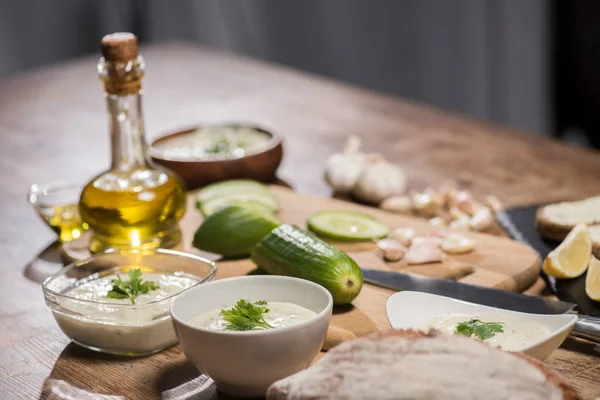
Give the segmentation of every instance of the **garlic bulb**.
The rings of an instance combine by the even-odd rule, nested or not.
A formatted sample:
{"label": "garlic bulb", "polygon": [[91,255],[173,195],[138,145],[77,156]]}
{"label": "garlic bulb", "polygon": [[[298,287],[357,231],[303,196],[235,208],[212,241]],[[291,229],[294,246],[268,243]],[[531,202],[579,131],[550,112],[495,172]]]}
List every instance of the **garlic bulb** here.
{"label": "garlic bulb", "polygon": [[352,193],[359,200],[372,204],[378,204],[392,195],[404,193],[406,186],[406,179],[403,169],[396,165],[388,162],[380,155],[372,155],[367,162],[362,173],[357,181]]}
{"label": "garlic bulb", "polygon": [[407,195],[395,195],[385,199],[380,203],[379,207],[385,210],[397,213],[406,214],[410,214],[413,206],[411,198]]}
{"label": "garlic bulb", "polygon": [[329,184],[334,190],[337,193],[343,194],[351,192],[362,172],[365,166],[366,160],[365,156],[360,150],[362,143],[360,138],[356,136],[351,136],[347,141],[342,153],[335,153],[328,158],[326,165],[325,178]]}

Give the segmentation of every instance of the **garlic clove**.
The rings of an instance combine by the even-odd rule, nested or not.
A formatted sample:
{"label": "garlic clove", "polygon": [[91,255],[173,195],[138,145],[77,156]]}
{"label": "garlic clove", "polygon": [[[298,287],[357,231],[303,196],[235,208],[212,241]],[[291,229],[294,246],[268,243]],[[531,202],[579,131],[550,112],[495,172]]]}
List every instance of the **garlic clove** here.
{"label": "garlic clove", "polygon": [[447,253],[452,254],[464,254],[473,251],[475,248],[475,241],[463,235],[454,233],[444,238],[441,245],[442,250]]}
{"label": "garlic clove", "polygon": [[380,257],[387,261],[398,261],[405,255],[406,249],[402,244],[394,240],[390,239],[383,239],[378,241],[377,242],[377,252]]}
{"label": "garlic clove", "polygon": [[453,208],[450,208],[449,213],[451,220],[454,221],[467,218],[468,220],[469,216],[468,214],[467,214],[455,207],[451,207]]}
{"label": "garlic clove", "polygon": [[415,235],[415,230],[411,228],[395,228],[388,236],[388,238],[396,241],[406,247],[410,246],[412,239]]}
{"label": "garlic clove", "polygon": [[430,237],[435,237],[443,239],[444,238],[453,233],[453,232],[447,229],[441,228],[443,229],[438,229],[434,231],[429,234]]}
{"label": "garlic clove", "polygon": [[485,200],[485,204],[495,213],[502,211],[504,207],[503,206],[500,200],[496,196],[492,195],[488,195]]}
{"label": "garlic clove", "polygon": [[485,206],[480,206],[470,219],[469,224],[469,228],[476,231],[482,231],[486,230],[492,226],[494,222],[494,217],[492,212],[490,208]]}
{"label": "garlic clove", "polygon": [[452,221],[449,225],[450,229],[464,230],[468,230],[469,226],[470,218],[465,214],[464,216]]}
{"label": "garlic clove", "polygon": [[428,221],[431,226],[435,226],[440,227],[446,226],[446,224],[445,220],[441,217],[436,217],[434,218],[428,220],[430,221]]}
{"label": "garlic clove", "polygon": [[454,202],[453,207],[455,207],[461,211],[471,216],[475,213],[480,206],[478,202],[474,200],[470,193],[466,191],[459,191],[456,195]]}
{"label": "garlic clove", "polygon": [[379,207],[385,210],[397,213],[406,214],[411,214],[413,206],[410,196],[406,195],[395,195],[385,199],[380,203]]}
{"label": "garlic clove", "polygon": [[441,236],[432,235],[428,235],[430,236],[418,236],[414,237],[411,243],[411,247],[413,245],[420,245],[424,243],[434,244],[440,247],[443,239]]}
{"label": "garlic clove", "polygon": [[404,256],[404,261],[409,265],[425,264],[443,261],[444,255],[437,241],[431,239],[434,238],[419,238],[423,240],[413,241],[413,244],[409,247]]}
{"label": "garlic clove", "polygon": [[442,195],[443,199],[442,207],[449,208],[451,204],[454,204],[455,199],[458,192],[458,188],[457,183],[451,180],[447,180],[442,182],[440,186],[439,193]]}
{"label": "garlic clove", "polygon": [[443,198],[440,194],[435,192],[430,188],[421,193],[413,193],[412,198],[414,207],[417,212],[427,217],[432,217],[436,216],[438,212],[441,208],[443,202]]}

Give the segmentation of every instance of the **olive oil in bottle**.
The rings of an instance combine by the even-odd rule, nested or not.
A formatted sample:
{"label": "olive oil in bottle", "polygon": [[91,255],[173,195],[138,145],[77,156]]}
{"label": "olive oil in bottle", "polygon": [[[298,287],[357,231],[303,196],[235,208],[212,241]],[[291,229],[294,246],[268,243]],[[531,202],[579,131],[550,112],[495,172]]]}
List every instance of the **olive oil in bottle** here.
{"label": "olive oil in bottle", "polygon": [[98,71],[104,86],[109,115],[112,156],[111,168],[93,179],[84,188],[80,198],[79,211],[82,219],[92,231],[90,246],[91,252],[99,252],[113,248],[126,250],[162,247],[169,248],[178,244],[182,238],[178,223],[186,209],[185,187],[174,173],[154,165],[148,158],[141,104],[141,82],[144,72],[144,61],[138,54],[137,38],[131,33],[116,33],[103,37],[102,42],[102,56],[98,64]]}

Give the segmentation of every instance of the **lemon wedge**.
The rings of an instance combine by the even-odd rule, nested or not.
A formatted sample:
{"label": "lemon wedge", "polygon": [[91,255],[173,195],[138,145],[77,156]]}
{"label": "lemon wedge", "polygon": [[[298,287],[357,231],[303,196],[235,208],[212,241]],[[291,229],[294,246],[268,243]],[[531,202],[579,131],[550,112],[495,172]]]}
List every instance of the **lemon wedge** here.
{"label": "lemon wedge", "polygon": [[600,260],[594,257],[593,256],[590,262],[589,267],[586,278],[586,283],[585,287],[586,293],[592,300],[596,301],[600,301]]}
{"label": "lemon wedge", "polygon": [[589,231],[585,224],[577,224],[558,247],[549,253],[543,265],[543,271],[547,274],[559,278],[574,278],[583,274],[586,270],[590,262],[592,250],[592,244]]}

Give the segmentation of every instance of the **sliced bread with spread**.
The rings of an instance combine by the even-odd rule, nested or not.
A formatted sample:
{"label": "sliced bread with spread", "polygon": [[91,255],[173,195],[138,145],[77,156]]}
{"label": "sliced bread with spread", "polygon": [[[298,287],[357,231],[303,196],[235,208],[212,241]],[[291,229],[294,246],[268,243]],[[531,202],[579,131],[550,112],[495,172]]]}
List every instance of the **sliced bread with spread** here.
{"label": "sliced bread with spread", "polygon": [[593,240],[596,239],[600,245],[600,196],[597,196],[578,201],[564,202],[547,205],[539,208],[536,217],[537,229],[542,237],[553,240],[562,241],[573,228],[579,223],[584,223],[590,227]]}

